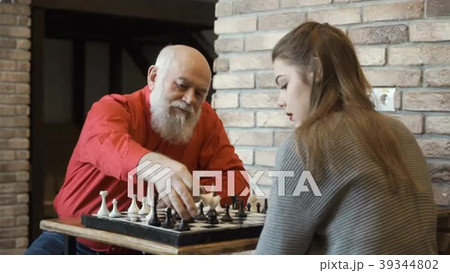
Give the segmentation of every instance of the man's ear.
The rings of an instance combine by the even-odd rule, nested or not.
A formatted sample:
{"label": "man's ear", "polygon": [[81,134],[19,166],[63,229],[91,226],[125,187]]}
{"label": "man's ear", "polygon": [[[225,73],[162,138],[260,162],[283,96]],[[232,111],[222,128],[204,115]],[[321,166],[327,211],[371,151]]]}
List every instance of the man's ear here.
{"label": "man's ear", "polygon": [[154,65],[151,65],[148,70],[147,78],[147,82],[150,87],[153,87],[155,84],[158,68]]}

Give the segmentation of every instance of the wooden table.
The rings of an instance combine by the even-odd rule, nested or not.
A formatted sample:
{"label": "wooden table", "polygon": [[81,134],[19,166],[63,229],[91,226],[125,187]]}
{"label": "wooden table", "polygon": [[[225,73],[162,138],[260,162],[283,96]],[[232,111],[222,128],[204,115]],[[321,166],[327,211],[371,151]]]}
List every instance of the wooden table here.
{"label": "wooden table", "polygon": [[66,245],[65,254],[75,254],[76,248],[76,243],[75,238],[80,237],[100,242],[145,252],[151,254],[177,254],[181,255],[194,254],[225,254],[255,249],[258,238],[243,239],[220,242],[177,247],[148,240],[133,237],[116,233],[96,229],[88,228],[81,224],[81,218],[67,218],[65,219],[58,219],[42,220],[40,223],[40,229],[60,233],[66,235]]}

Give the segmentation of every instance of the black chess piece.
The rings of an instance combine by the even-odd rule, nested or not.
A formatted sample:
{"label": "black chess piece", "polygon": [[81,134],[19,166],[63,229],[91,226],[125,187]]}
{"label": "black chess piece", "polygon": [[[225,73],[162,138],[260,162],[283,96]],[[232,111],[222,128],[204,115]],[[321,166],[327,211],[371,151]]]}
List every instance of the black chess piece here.
{"label": "black chess piece", "polygon": [[257,213],[260,213],[261,211],[260,212],[261,204],[258,202],[256,205],[257,209]]}
{"label": "black chess piece", "polygon": [[179,231],[189,231],[190,229],[189,223],[188,223],[183,219],[181,219],[181,221],[179,225],[177,226],[176,230]]}
{"label": "black chess piece", "polygon": [[235,196],[231,196],[232,204],[232,209],[235,210],[236,209],[237,201],[237,197]]}
{"label": "black chess piece", "polygon": [[155,226],[161,226],[161,223],[158,217],[157,212],[157,206],[158,194],[155,190],[153,197],[153,202],[150,214],[151,214],[150,218],[148,222],[148,225]]}
{"label": "black chess piece", "polygon": [[226,222],[232,222],[233,220],[234,219],[230,216],[229,212],[230,206],[229,204],[226,204],[225,209],[225,214],[221,219],[221,221]]}
{"label": "black chess piece", "polygon": [[244,204],[243,202],[245,201],[241,200],[240,201],[239,211],[234,215],[240,218],[245,218],[247,217],[247,213],[245,213],[244,208]]}
{"label": "black chess piece", "polygon": [[247,211],[250,212],[251,210],[251,205],[249,202],[247,205]]}
{"label": "black chess piece", "polygon": [[262,211],[261,212],[261,213],[266,214],[268,210],[268,201],[266,198],[264,201],[264,207]]}
{"label": "black chess piece", "polygon": [[207,214],[208,216],[208,218],[206,222],[210,224],[218,224],[217,213],[218,212],[214,209],[210,209]]}
{"label": "black chess piece", "polygon": [[207,217],[205,215],[203,210],[204,206],[203,202],[200,202],[199,207],[199,213],[195,218],[195,220],[199,221],[203,221],[207,220]]}
{"label": "black chess piece", "polygon": [[162,222],[162,227],[165,228],[170,229],[174,227],[174,225],[172,219],[172,211],[170,207],[167,207],[165,213],[166,217],[163,223]]}
{"label": "black chess piece", "polygon": [[172,223],[175,225],[180,218],[179,217],[176,211],[174,211],[174,213],[172,215]]}
{"label": "black chess piece", "polygon": [[185,220],[185,223],[189,223],[190,224],[191,223],[195,223],[195,219],[193,217],[189,217],[191,218]]}

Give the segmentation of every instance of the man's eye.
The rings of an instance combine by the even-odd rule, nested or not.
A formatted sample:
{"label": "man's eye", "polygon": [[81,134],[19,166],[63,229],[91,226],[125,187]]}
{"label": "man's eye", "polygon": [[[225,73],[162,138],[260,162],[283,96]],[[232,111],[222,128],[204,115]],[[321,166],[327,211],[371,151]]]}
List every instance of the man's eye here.
{"label": "man's eye", "polygon": [[287,88],[287,84],[285,84],[280,87],[283,91],[284,90]]}
{"label": "man's eye", "polygon": [[177,86],[182,89],[188,89],[189,87],[187,84],[183,83],[176,83]]}

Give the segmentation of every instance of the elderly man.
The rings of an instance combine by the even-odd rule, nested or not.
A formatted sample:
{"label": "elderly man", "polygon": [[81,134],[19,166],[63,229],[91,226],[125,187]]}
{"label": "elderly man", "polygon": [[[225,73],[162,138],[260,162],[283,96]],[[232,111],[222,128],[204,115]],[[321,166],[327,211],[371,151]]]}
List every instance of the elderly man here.
{"label": "elderly man", "polygon": [[[229,196],[247,192],[245,179],[239,174],[238,170],[244,170],[243,165],[230,144],[222,123],[210,105],[205,100],[211,83],[211,74],[209,66],[203,55],[194,48],[181,45],[166,46],[158,56],[155,64],[149,68],[147,79],[148,85],[142,89],[127,95],[107,95],[93,105],[88,115],[68,166],[65,181],[54,201],[54,205],[59,217],[71,217],[95,213],[101,205],[100,191],[104,190],[108,191],[108,205],[114,197],[121,211],[126,210],[130,203],[127,193],[127,174],[141,163],[150,162],[172,169],[170,193],[163,198],[164,203],[173,208],[185,219],[196,216],[197,211],[191,191],[192,187],[192,170],[219,170],[224,172],[222,189],[219,193],[225,202],[229,200]],[[30,246],[26,254],[61,254],[63,250],[63,238],[60,234],[45,232]],[[77,246],[79,253],[99,253],[113,254],[130,253],[126,249],[78,238]],[[235,170],[235,193],[227,193],[226,174],[228,170]],[[158,191],[164,190],[157,186]]]}

